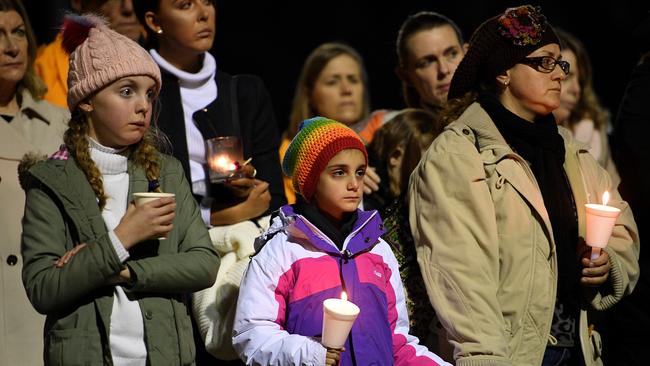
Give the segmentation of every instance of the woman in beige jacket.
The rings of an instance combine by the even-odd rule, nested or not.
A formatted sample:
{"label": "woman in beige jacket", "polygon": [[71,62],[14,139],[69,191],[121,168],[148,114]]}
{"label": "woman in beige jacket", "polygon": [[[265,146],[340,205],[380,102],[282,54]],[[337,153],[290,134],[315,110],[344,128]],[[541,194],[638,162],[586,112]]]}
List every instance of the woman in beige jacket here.
{"label": "woman in beige jacket", "polygon": [[[572,364],[584,361],[588,365],[600,364],[600,340],[597,332],[587,318],[587,311],[601,311],[610,307],[631,291],[638,277],[639,240],[632,214],[605,172],[582,145],[572,139],[569,132],[557,127],[551,113],[559,104],[561,81],[569,74],[570,65],[560,59],[559,40],[538,7],[522,6],[512,8],[482,24],[472,37],[468,51],[455,73],[449,95],[450,102],[442,117],[449,123],[444,132],[435,140],[412,175],[409,190],[411,227],[417,247],[418,259],[431,302],[452,346],[456,365],[509,365]],[[610,204],[622,210],[607,247],[598,258],[591,261],[583,240],[585,231],[584,203],[597,203],[606,189],[612,196]]]}
{"label": "woman in beige jacket", "polygon": [[69,115],[66,111],[40,99],[46,88],[33,72],[33,64],[36,52],[36,43],[23,6],[19,0],[0,0],[0,363],[8,365],[42,365],[42,334],[44,318],[33,309],[27,298],[21,279],[22,258],[20,252],[21,218],[24,212],[25,196],[19,185],[17,168],[22,156],[29,152],[48,154],[56,151],[61,143]]}

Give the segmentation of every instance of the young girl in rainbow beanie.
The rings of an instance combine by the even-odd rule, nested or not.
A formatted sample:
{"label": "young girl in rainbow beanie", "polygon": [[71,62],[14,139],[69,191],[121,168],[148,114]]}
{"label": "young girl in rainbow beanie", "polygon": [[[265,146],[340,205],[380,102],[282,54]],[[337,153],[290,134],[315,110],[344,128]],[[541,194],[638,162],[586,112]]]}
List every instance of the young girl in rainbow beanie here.
{"label": "young girl in rainbow beanie", "polygon": [[[153,143],[155,134],[149,129],[153,104],[161,86],[160,70],[147,52],[131,40],[109,29],[101,19],[89,15],[81,17],[67,17],[63,30],[63,43],[70,53],[68,104],[72,117],[64,137],[65,145],[48,160],[39,162],[23,173],[22,183],[27,193],[22,235],[23,281],[28,297],[36,309],[46,315],[44,361],[45,365],[193,365],[195,356],[191,322],[185,299],[187,293],[209,287],[215,280],[219,262],[179,161],[158,152]],[[136,206],[132,202],[133,192],[161,191],[175,194],[175,198],[162,198]]]}
{"label": "young girl in rainbow beanie", "polygon": [[[380,237],[383,233],[382,221],[377,212],[357,210],[363,191],[363,178],[367,165],[367,154],[363,143],[354,131],[342,124],[321,116],[302,121],[299,131],[289,146],[283,161],[283,171],[289,176],[296,191],[304,198],[304,202],[284,206],[274,215],[270,228],[257,242],[257,253],[252,259],[241,285],[234,325],[233,345],[246,364],[279,365],[299,364],[304,365],[338,364],[345,365],[367,364],[428,365],[448,364],[419,344],[417,338],[408,334],[408,318],[398,264],[389,246]],[[361,309],[343,349],[328,349],[319,343],[322,334],[323,300],[330,298],[340,298],[342,291]]]}

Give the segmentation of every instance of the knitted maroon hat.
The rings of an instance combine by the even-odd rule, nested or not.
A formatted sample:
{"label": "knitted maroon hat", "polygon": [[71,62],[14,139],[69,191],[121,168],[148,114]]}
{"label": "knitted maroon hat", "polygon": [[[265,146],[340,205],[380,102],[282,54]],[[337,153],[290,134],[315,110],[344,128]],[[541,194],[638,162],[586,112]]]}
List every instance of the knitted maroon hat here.
{"label": "knitted maroon hat", "polygon": [[480,84],[493,79],[502,72],[511,68],[526,56],[543,46],[553,43],[560,44],[559,39],[541,11],[539,6],[525,5],[513,8],[509,8],[502,14],[489,19],[479,26],[470,39],[468,51],[454,73],[448,96],[449,99],[461,97],[469,91],[477,91]]}

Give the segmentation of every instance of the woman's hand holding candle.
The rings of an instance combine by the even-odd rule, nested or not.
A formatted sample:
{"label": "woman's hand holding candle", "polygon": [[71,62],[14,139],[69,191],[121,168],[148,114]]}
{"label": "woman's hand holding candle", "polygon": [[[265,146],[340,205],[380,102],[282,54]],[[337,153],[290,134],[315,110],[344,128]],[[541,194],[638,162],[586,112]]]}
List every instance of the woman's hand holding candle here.
{"label": "woman's hand holding candle", "polygon": [[597,287],[603,284],[608,278],[611,267],[609,263],[609,256],[607,252],[601,251],[601,248],[605,248],[610,238],[617,218],[621,210],[615,207],[607,206],[609,199],[609,193],[605,191],[602,198],[602,204],[586,204],[586,244],[592,248],[584,250],[581,259],[583,267],[580,282],[583,286],[593,287]]}
{"label": "woman's hand holding candle", "polygon": [[582,255],[581,261],[583,268],[581,272],[582,276],[580,280],[581,285],[588,287],[598,287],[604,283],[608,278],[611,267],[609,260],[609,254],[605,251],[600,251],[598,257],[592,260],[591,248],[585,248]]}

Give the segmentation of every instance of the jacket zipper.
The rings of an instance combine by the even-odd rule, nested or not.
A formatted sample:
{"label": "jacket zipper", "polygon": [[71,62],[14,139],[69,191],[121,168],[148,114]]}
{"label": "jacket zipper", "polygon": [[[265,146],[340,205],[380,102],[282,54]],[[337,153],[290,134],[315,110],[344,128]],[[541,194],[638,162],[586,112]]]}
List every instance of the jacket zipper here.
{"label": "jacket zipper", "polygon": [[[342,286],[343,290],[349,295],[347,289],[343,275],[343,265],[348,263],[348,262],[353,256],[350,250],[346,249],[341,253],[339,271],[340,279]],[[353,334],[351,331],[349,335],[350,353],[351,357],[352,365],[357,365],[354,348],[353,343]]]}

